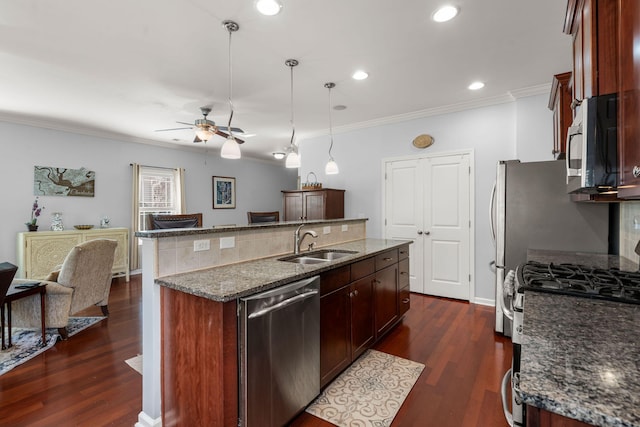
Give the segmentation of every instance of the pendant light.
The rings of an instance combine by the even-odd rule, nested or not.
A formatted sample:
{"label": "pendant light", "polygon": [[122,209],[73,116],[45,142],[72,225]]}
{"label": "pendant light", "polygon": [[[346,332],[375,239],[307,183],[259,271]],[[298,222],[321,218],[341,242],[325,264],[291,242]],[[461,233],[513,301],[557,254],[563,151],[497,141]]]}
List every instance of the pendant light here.
{"label": "pendant light", "polygon": [[332,120],[331,108],[332,103],[331,102],[331,89],[335,87],[335,84],[331,82],[324,84],[324,87],[328,89],[329,95],[329,121],[330,139],[329,156],[329,160],[325,167],[325,173],[328,175],[335,174],[339,174],[339,169],[337,164],[332,156],[331,152],[333,145]]}
{"label": "pendant light", "polygon": [[301,165],[300,157],[296,145],[294,144],[295,136],[294,114],[293,93],[293,67],[297,66],[300,63],[294,59],[288,59],[284,62],[286,66],[290,67],[290,71],[291,75],[290,79],[291,85],[291,117],[292,133],[291,138],[290,145],[288,149],[288,154],[286,158],[285,164],[286,168],[299,168]]}
{"label": "pendant light", "polygon": [[229,96],[228,100],[230,109],[230,114],[228,122],[228,137],[222,147],[220,153],[222,158],[231,159],[241,159],[241,153],[240,148],[233,135],[231,124],[233,116],[232,91],[232,54],[231,45],[232,33],[239,29],[239,25],[233,21],[228,20],[223,21],[223,25],[229,34]]}

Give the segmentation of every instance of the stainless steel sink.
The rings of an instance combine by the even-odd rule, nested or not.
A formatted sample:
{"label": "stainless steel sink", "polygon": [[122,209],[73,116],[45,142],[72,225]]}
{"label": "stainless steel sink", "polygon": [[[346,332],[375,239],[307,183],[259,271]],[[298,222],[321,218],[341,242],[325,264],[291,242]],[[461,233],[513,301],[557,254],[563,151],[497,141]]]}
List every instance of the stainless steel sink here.
{"label": "stainless steel sink", "polygon": [[301,254],[279,258],[280,262],[281,261],[303,264],[316,264],[336,260],[349,255],[356,254],[358,251],[336,250],[330,250],[320,250],[312,252],[308,252]]}

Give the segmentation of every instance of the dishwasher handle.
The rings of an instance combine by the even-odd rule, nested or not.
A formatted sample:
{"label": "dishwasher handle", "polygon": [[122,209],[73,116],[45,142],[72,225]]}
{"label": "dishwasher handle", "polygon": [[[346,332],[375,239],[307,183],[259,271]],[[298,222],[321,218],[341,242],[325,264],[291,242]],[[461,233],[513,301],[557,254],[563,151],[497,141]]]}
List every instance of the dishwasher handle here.
{"label": "dishwasher handle", "polygon": [[507,423],[510,427],[514,427],[514,422],[513,415],[509,409],[508,404],[507,389],[509,384],[511,383],[512,369],[509,369],[505,374],[502,380],[501,385],[501,396],[503,411]]}
{"label": "dishwasher handle", "polygon": [[319,293],[317,290],[313,290],[292,297],[280,302],[276,304],[254,312],[248,315],[248,319],[252,319],[263,316],[269,313],[290,305],[318,294]]}

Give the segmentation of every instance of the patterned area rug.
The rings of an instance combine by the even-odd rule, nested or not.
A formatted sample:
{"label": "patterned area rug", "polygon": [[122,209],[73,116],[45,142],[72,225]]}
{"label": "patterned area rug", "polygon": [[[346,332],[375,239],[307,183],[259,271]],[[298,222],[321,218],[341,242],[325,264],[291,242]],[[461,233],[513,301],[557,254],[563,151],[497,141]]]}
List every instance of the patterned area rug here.
{"label": "patterned area rug", "polygon": [[361,427],[365,426],[386,427],[390,425],[402,404],[423,370],[425,365],[373,350],[368,350],[325,389],[322,393],[305,411],[340,427]]}
{"label": "patterned area rug", "polygon": [[143,359],[142,355],[138,355],[136,356],[126,360],[125,361],[129,366],[140,374],[142,375],[142,369]]}
{"label": "patterned area rug", "polygon": [[[12,328],[12,345],[9,349],[0,351],[0,376],[19,365],[42,353],[55,345],[59,336],[58,332],[56,328],[47,329],[45,332],[46,343],[44,347],[42,345],[42,334],[40,329],[32,329]],[[70,317],[67,329],[70,336],[74,335],[83,330],[106,318],[104,317]]]}

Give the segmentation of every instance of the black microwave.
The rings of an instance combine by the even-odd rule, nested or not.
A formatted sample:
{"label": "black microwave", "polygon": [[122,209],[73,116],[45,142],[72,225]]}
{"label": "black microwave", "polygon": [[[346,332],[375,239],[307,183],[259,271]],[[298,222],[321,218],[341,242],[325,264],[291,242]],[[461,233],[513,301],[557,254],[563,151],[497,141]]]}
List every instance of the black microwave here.
{"label": "black microwave", "polygon": [[619,173],[617,151],[617,93],[586,98],[577,108],[574,120],[568,131],[566,148],[567,186],[569,193],[599,193],[616,191]]}

